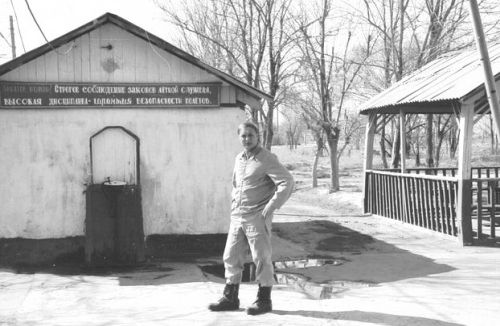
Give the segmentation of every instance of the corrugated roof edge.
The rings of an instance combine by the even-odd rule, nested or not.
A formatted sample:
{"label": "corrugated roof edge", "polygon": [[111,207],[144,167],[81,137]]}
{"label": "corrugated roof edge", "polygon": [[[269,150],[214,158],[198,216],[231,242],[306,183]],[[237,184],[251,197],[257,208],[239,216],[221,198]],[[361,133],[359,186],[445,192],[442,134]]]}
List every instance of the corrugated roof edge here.
{"label": "corrugated roof edge", "polygon": [[[455,103],[462,102],[482,91],[484,91],[484,83],[478,85],[468,92],[463,94],[459,97],[448,98],[446,99],[441,98],[436,100],[399,102],[387,105],[373,106],[369,103],[375,103],[392,91],[396,88],[404,85],[407,81],[412,79],[428,69],[429,67],[440,63],[440,61],[446,61],[452,58],[456,59],[456,55],[465,56],[472,56],[477,54],[477,50],[474,48],[470,48],[466,50],[454,51],[443,54],[434,60],[406,76],[402,79],[388,88],[377,94],[363,104],[361,106],[360,114],[366,115],[373,111],[380,112],[395,111],[395,107],[405,107],[426,104],[437,104],[441,107],[443,103]],[[490,45],[490,48],[492,48],[500,46],[500,42]],[[495,80],[500,80],[500,72],[495,75]]]}
{"label": "corrugated roof edge", "polygon": [[[453,105],[461,103],[459,99],[441,99],[433,101],[425,101],[411,102],[399,103],[377,107],[374,107],[360,110],[359,114],[367,115],[373,112],[383,114],[395,114],[399,113],[399,110],[402,109],[408,113],[453,113]],[[425,109],[425,105],[432,106],[432,108]]]}
{"label": "corrugated roof edge", "polygon": [[235,77],[219,70],[203,62],[199,59],[176,47],[157,36],[148,32],[140,27],[117,15],[110,13],[105,14],[45,44],[22,55],[0,66],[0,76],[64,44],[109,22],[118,26],[172,54],[210,73],[215,75],[228,83],[241,89],[257,99],[261,99],[272,100],[272,96],[258,89],[239,80]]}

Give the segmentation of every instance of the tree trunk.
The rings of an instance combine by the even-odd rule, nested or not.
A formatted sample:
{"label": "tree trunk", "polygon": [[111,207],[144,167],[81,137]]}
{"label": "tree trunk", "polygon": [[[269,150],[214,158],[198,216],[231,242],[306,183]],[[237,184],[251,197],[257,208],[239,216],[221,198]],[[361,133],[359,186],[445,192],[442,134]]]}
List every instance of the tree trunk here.
{"label": "tree trunk", "polygon": [[442,145],[444,138],[444,134],[440,132],[438,135],[438,140],[435,153],[435,161],[434,163],[437,168],[439,165],[441,153],[440,153],[442,146]]}
{"label": "tree trunk", "polygon": [[272,145],[272,141],[274,134],[273,127],[272,123],[267,123],[266,128],[265,149],[270,150]]}
{"label": "tree trunk", "polygon": [[380,145],[381,153],[381,157],[383,164],[384,168],[387,169],[388,167],[387,156],[385,144],[385,126],[384,126],[381,131]]}
{"label": "tree trunk", "polygon": [[400,122],[396,123],[396,127],[394,130],[394,135],[393,139],[394,139],[392,150],[392,156],[391,167],[394,168],[398,168],[400,163],[401,156],[400,151],[401,140],[400,133],[399,123]]}
{"label": "tree trunk", "polygon": [[328,128],[328,130],[325,129],[326,134],[327,138],[327,142],[329,147],[329,155],[331,171],[331,183],[329,191],[331,193],[338,191],[340,189],[339,176],[339,166],[337,156],[339,135],[340,131],[336,126],[332,128]]}
{"label": "tree trunk", "polygon": [[489,116],[490,127],[491,145],[491,154],[495,154],[495,134],[493,124],[493,119],[491,113]]}
{"label": "tree trunk", "polygon": [[317,146],[313,163],[312,172],[312,187],[315,188],[318,186],[317,175],[317,169],[320,155],[322,150],[318,147]]}
{"label": "tree trunk", "polygon": [[317,175],[317,169],[320,157],[323,156],[324,146],[324,141],[321,129],[314,128],[310,128],[313,134],[314,139],[316,143],[316,148],[315,157],[313,162],[312,173],[312,187],[314,188],[318,186]]}
{"label": "tree trunk", "polygon": [[437,122],[437,141],[435,153],[435,166],[438,167],[440,163],[441,151],[443,142],[444,142],[446,134],[446,129],[449,123],[450,123],[451,115],[443,124],[441,120],[441,117],[443,116],[439,116]]}
{"label": "tree trunk", "polygon": [[267,101],[268,105],[267,115],[262,118],[265,119],[265,129],[266,127],[265,134],[266,136],[264,140],[264,145],[266,149],[270,150],[272,145],[273,135],[274,137],[273,122],[274,111],[275,105],[274,100]]}
{"label": "tree trunk", "polygon": [[449,157],[454,160],[458,146],[458,142],[457,138],[458,132],[458,127],[455,120],[453,119],[452,121],[452,125],[450,130],[448,133],[449,153]]}
{"label": "tree trunk", "polygon": [[[251,121],[257,125],[258,125],[259,121],[258,120],[258,115],[259,111],[258,108],[255,108],[251,107],[249,112],[251,120]],[[262,104],[258,104],[261,106],[262,106]]]}
{"label": "tree trunk", "polygon": [[456,136],[453,134],[451,134],[450,137],[450,158],[453,159],[455,158],[457,149],[458,148],[458,144]]}

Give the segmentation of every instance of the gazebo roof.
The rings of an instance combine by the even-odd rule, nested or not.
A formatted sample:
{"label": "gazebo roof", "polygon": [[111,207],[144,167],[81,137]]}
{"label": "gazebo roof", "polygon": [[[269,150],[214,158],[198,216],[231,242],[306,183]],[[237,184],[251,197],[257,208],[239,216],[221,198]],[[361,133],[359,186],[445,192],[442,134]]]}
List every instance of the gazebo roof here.
{"label": "gazebo roof", "polygon": [[[404,109],[406,113],[453,113],[458,104],[471,100],[474,100],[474,109],[477,114],[489,113],[489,109],[484,88],[484,73],[477,49],[473,48],[459,53],[455,52],[446,54],[436,59],[392,85],[392,86],[373,97],[362,105],[360,114],[368,114],[374,112],[384,114],[398,114],[400,109]],[[498,84],[500,80],[500,43],[489,47],[489,52],[493,73]]]}

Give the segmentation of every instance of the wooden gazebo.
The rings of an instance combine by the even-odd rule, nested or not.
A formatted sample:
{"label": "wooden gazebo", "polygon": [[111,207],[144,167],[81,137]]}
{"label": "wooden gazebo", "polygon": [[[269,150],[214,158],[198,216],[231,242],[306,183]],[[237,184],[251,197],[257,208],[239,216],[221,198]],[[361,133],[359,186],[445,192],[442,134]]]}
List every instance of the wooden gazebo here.
{"label": "wooden gazebo", "polygon": [[[496,235],[500,219],[500,163],[490,167],[471,167],[472,132],[474,124],[485,114],[491,114],[484,86],[484,78],[477,52],[471,51],[440,57],[382,92],[364,104],[361,113],[369,117],[366,130],[364,173],[364,212],[387,217],[457,237],[466,246],[480,241],[498,242]],[[406,134],[405,125],[406,117],[411,114],[452,114],[456,116],[460,130],[457,168],[406,168],[405,138]],[[373,169],[374,136],[390,120],[397,117],[400,119],[401,153],[401,169]],[[500,44],[490,48],[491,63],[497,86],[500,90]]]}

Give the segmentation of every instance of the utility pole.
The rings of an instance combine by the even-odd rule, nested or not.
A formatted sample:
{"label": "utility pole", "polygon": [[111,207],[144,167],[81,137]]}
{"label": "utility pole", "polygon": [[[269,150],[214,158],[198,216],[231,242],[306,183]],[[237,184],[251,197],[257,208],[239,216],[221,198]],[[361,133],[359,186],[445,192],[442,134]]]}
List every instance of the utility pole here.
{"label": "utility pole", "polygon": [[13,59],[17,58],[16,57],[16,52],[15,39],[14,30],[13,19],[12,15],[9,16],[10,20],[10,26],[11,40],[12,58]]}
{"label": "utility pole", "polygon": [[470,10],[474,28],[477,47],[480,53],[481,61],[483,66],[485,78],[485,87],[491,113],[494,119],[496,126],[496,131],[497,135],[500,135],[500,107],[498,99],[494,77],[492,71],[491,64],[485,39],[484,31],[481,20],[477,2],[476,0],[469,0]]}

